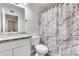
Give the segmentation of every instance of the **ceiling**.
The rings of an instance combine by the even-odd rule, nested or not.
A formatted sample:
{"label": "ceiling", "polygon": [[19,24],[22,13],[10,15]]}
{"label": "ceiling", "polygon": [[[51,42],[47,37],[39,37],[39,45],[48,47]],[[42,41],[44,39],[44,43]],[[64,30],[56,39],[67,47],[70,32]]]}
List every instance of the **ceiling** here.
{"label": "ceiling", "polygon": [[[1,5],[12,6],[16,9],[17,7],[14,7],[14,6],[16,6],[16,5],[20,5],[20,6],[23,5],[24,7],[28,6],[30,8],[33,9],[34,11],[39,11],[39,12],[42,12],[51,8],[52,8],[58,5],[58,4],[62,4],[62,3],[15,3],[14,6],[10,4],[7,4],[7,3],[5,4],[5,3]],[[15,5],[15,4],[17,4]],[[18,7],[19,8],[19,7]]]}
{"label": "ceiling", "polygon": [[37,11],[43,12],[44,11],[49,9],[58,5],[60,3],[28,3],[27,5],[31,8]]}

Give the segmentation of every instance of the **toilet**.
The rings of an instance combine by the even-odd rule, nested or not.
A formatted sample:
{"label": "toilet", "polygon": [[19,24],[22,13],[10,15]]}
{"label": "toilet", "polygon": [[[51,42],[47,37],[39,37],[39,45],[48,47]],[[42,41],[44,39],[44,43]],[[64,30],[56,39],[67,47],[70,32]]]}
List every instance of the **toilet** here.
{"label": "toilet", "polygon": [[32,39],[32,44],[35,48],[36,52],[35,56],[44,56],[48,53],[48,49],[47,46],[43,45],[44,44],[39,44],[40,42],[40,36],[33,36]]}
{"label": "toilet", "polygon": [[47,46],[43,45],[44,44],[40,44],[35,46],[36,52],[36,54],[34,55],[39,56],[43,56],[48,53],[48,49]]}

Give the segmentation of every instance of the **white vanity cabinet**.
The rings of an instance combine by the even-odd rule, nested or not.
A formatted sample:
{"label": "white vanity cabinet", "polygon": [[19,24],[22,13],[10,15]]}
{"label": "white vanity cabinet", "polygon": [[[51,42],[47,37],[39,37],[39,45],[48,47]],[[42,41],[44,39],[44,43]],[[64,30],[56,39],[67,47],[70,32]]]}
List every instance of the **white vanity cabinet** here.
{"label": "white vanity cabinet", "polygon": [[14,49],[14,56],[30,56],[30,40],[28,39],[24,41],[23,41],[19,44],[19,42],[15,44],[19,45],[18,46],[15,48]]}
{"label": "white vanity cabinet", "polygon": [[25,45],[14,49],[14,56],[27,56],[28,54],[28,47]]}
{"label": "white vanity cabinet", "polygon": [[0,56],[12,56],[12,50],[10,49],[2,52],[0,52]]}
{"label": "white vanity cabinet", "polygon": [[30,56],[30,38],[26,38],[28,39],[19,39],[11,41],[0,43],[0,56]]}

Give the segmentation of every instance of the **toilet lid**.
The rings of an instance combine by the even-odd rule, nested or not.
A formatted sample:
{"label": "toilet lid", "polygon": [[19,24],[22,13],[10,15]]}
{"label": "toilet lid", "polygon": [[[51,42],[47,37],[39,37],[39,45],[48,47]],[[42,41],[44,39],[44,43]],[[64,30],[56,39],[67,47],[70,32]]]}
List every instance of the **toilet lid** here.
{"label": "toilet lid", "polygon": [[35,46],[36,49],[45,51],[46,50],[47,51],[48,50],[47,46],[43,45],[44,44],[40,44]]}

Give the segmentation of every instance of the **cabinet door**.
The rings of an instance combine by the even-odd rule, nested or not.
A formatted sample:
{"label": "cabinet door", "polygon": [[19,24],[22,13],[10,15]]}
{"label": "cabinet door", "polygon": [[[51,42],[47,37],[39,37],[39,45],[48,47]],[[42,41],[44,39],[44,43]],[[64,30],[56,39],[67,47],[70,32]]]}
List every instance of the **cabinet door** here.
{"label": "cabinet door", "polygon": [[28,50],[27,46],[25,45],[26,46],[22,46],[14,49],[14,56],[27,56],[28,54],[27,50]]}
{"label": "cabinet door", "polygon": [[27,39],[26,43],[28,43],[19,47],[14,48],[14,56],[30,56],[30,40]]}
{"label": "cabinet door", "polygon": [[0,56],[12,56],[12,50],[7,50],[2,52],[1,51]]}
{"label": "cabinet door", "polygon": [[27,56],[30,56],[31,54],[30,55],[31,51],[31,43],[29,38],[27,41]]}

